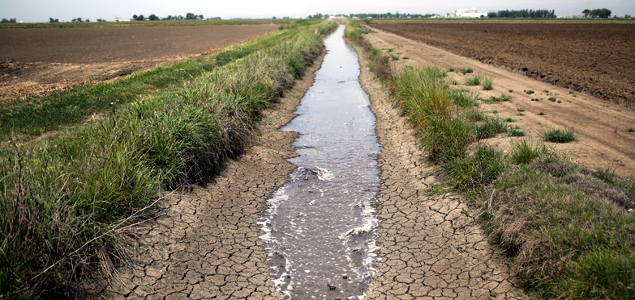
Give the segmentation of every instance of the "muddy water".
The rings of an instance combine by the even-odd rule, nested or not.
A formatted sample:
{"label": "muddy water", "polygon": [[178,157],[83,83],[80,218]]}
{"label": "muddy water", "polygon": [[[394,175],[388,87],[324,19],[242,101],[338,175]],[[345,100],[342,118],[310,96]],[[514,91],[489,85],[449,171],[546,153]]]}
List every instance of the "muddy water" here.
{"label": "muddy water", "polygon": [[374,234],[377,223],[372,204],[379,185],[376,157],[380,150],[375,133],[375,118],[369,108],[370,103],[358,80],[360,69],[356,51],[342,39],[344,27],[340,26],[336,32],[325,39],[327,51],[321,69],[317,71],[314,85],[308,90],[296,112],[298,116],[282,130],[299,132],[300,136],[294,143],[299,157],[289,160],[299,167],[290,176],[290,181],[273,195],[269,202],[270,207],[263,221],[263,227],[266,233],[263,237],[267,244],[274,282],[286,299],[333,299],[362,298],[367,291],[374,272],[372,266],[375,256]]}

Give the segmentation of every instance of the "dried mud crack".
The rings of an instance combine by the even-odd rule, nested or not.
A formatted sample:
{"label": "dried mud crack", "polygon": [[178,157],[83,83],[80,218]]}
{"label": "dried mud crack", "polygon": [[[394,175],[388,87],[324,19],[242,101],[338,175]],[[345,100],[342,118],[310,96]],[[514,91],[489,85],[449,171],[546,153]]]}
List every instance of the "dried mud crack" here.
{"label": "dried mud crack", "polygon": [[417,146],[414,131],[391,103],[387,94],[371,72],[367,61],[361,59],[362,70],[360,81],[371,100],[371,109],[377,118],[376,132],[383,149],[378,158],[378,166],[381,170],[381,184],[377,199],[377,212],[380,222],[377,232],[380,259],[376,262],[377,278],[367,299],[523,299],[528,298],[513,285],[507,268],[487,241],[485,234],[474,217],[477,213],[464,204],[461,197],[450,193],[439,196],[429,195],[425,190],[439,183],[435,175],[439,168],[426,165],[425,156]]}
{"label": "dried mud crack", "polygon": [[189,192],[171,196],[162,203],[162,212],[157,219],[138,228],[140,246],[132,267],[119,270],[118,275],[104,294],[113,299],[279,299],[272,282],[263,241],[259,238],[262,234],[261,225],[257,223],[266,208],[266,203],[271,194],[288,180],[287,176],[296,167],[285,160],[296,155],[291,145],[296,137],[296,133],[284,132],[277,130],[295,117],[294,111],[304,93],[313,82],[313,74],[321,64],[321,57],[308,69],[305,78],[297,81],[294,87],[270,110],[264,112],[264,117],[259,126],[260,135],[256,137],[251,148],[238,160],[229,162],[225,170],[210,183],[205,186],[194,186]]}
{"label": "dried mud crack", "polygon": [[[273,110],[268,110],[259,127],[260,133],[250,150],[238,160],[230,162],[225,170],[211,183],[203,187],[196,186],[187,192],[171,196],[160,204],[162,209],[158,219],[140,225],[137,229],[140,246],[131,267],[118,270],[118,276],[101,296],[116,299],[280,299],[270,276],[270,265],[267,259],[259,219],[265,210],[268,197],[288,180],[288,175],[296,167],[285,160],[296,155],[291,146],[297,134],[277,130],[296,116],[292,113],[313,80],[313,74],[297,82]],[[417,146],[414,132],[396,109],[390,103],[388,96],[370,71],[366,60],[359,58],[363,69],[359,80],[371,99],[371,108],[377,118],[376,131],[383,149],[378,158],[381,184],[377,199],[377,214],[381,221],[377,230],[378,258],[376,279],[366,299],[527,299],[513,284],[508,271],[498,255],[489,244],[475,217],[476,213],[464,204],[460,196],[452,194],[431,197],[425,190],[438,183],[436,167],[426,166],[423,154]],[[306,73],[311,74],[322,64],[320,59]]]}

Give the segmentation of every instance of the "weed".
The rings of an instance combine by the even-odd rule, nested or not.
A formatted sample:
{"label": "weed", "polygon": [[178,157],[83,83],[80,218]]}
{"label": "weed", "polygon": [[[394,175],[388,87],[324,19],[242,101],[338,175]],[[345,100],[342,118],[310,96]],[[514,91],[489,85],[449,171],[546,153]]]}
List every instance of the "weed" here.
{"label": "weed", "polygon": [[433,185],[433,186],[425,190],[429,194],[437,196],[442,195],[448,192],[448,190],[444,188],[442,184],[436,184],[438,185]]}
{"label": "weed", "polygon": [[487,118],[484,123],[475,126],[475,131],[477,139],[483,139],[492,137],[499,133],[507,132],[508,126],[504,119],[497,118]]}
{"label": "weed", "polygon": [[628,127],[626,131],[629,132],[635,132],[635,127]]}
{"label": "weed", "polygon": [[477,149],[473,155],[459,157],[447,165],[448,173],[455,183],[456,187],[462,190],[478,190],[483,186],[491,183],[505,170],[507,165],[502,152],[492,147],[484,146]]}
{"label": "weed", "polygon": [[[460,72],[464,75],[468,74],[469,73],[473,73],[473,69],[469,68],[465,69],[460,69],[459,72]],[[477,83],[476,85],[478,85]]]}
{"label": "weed", "polygon": [[452,118],[448,119],[441,117],[434,117],[429,120],[425,131],[422,132],[421,142],[424,147],[430,154],[431,161],[442,162],[450,161],[458,157],[463,156],[471,139],[472,129],[469,124],[458,118]]}
{"label": "weed", "polygon": [[502,96],[497,97],[493,96],[489,96],[491,97],[483,102],[498,102],[511,101],[512,97],[511,96],[504,93],[500,95]]}
{"label": "weed", "polygon": [[504,120],[509,123],[509,122],[513,122],[517,121],[515,120],[510,117],[506,118]]}
{"label": "weed", "polygon": [[484,90],[492,90],[493,88],[493,77],[491,76],[483,76],[481,82],[481,84]]}
{"label": "weed", "polygon": [[524,92],[528,95],[530,95],[534,93],[534,91],[532,90],[524,90]]}
{"label": "weed", "polygon": [[562,103],[562,101],[560,100],[558,100],[557,103]]}
{"label": "weed", "polygon": [[477,122],[482,121],[486,119],[485,115],[481,112],[477,110],[473,109],[471,109],[464,112],[464,115],[466,119],[473,122]]}
{"label": "weed", "polygon": [[538,115],[547,115],[543,112],[539,112]]}
{"label": "weed", "polygon": [[549,97],[548,100],[550,100],[552,102],[556,102],[557,100],[557,98],[553,97]]}
{"label": "weed", "polygon": [[574,128],[562,129],[555,128],[551,128],[541,133],[541,135],[544,141],[558,143],[567,143],[576,140],[576,135],[573,129]]}
{"label": "weed", "polygon": [[510,128],[508,132],[508,136],[515,137],[521,137],[526,135],[525,132],[524,132],[517,127],[513,127],[515,128]]}
{"label": "weed", "polygon": [[405,60],[409,59],[409,57],[405,56],[402,58]]}
{"label": "weed", "polygon": [[482,80],[482,76],[476,75],[472,75],[474,76],[467,77],[464,82],[465,85],[470,86],[475,86],[480,85]]}
{"label": "weed", "polygon": [[509,93],[513,93],[513,90],[511,89],[509,89]]}
{"label": "weed", "polygon": [[511,161],[516,164],[527,164],[540,155],[549,153],[551,151],[546,145],[540,144],[533,145],[529,139],[523,139],[518,142],[512,142],[512,147],[509,157]]}
{"label": "weed", "polygon": [[500,112],[497,110],[492,110],[493,115],[494,114],[498,114]]}
{"label": "weed", "polygon": [[448,72],[455,72],[455,69],[454,68],[450,68],[449,70],[448,68]]}
{"label": "weed", "polygon": [[573,91],[569,91],[569,94],[574,94],[574,92]]}
{"label": "weed", "polygon": [[450,92],[451,97],[454,103],[461,107],[467,107],[478,106],[478,102],[476,100],[476,94],[473,92],[468,90],[460,89],[455,89]]}
{"label": "weed", "polygon": [[517,111],[519,112],[523,112],[526,110],[524,108],[518,107],[517,106]]}

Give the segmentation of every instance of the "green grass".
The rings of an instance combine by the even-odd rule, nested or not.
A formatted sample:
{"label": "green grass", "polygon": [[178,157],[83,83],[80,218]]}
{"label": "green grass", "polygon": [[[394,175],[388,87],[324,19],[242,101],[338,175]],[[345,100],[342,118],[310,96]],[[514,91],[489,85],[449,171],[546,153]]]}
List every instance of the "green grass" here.
{"label": "green grass", "polygon": [[493,88],[493,77],[491,76],[483,76],[481,81],[481,85],[483,88],[483,90],[492,90]]}
{"label": "green grass", "polygon": [[[505,120],[487,117],[472,107],[459,105],[450,101],[435,113],[426,113],[432,104],[415,106],[405,101],[401,90],[411,90],[413,84],[427,85],[436,84],[440,76],[421,76],[435,79],[425,84],[409,76],[417,76],[416,67],[404,70],[409,75],[397,74],[390,82],[397,102],[418,131],[421,144],[428,152],[430,159],[444,166],[456,190],[465,193],[480,210],[479,218],[490,242],[503,252],[515,281],[534,297],[544,299],[635,299],[635,257],[634,248],[635,216],[626,209],[635,208],[635,179],[620,177],[607,168],[593,171],[578,166],[561,154],[542,144],[534,144],[528,139],[514,141],[508,154],[491,147],[477,147],[472,153],[468,146],[478,138],[491,135],[489,128],[508,128]],[[510,136],[524,136],[523,132],[516,127],[507,131]],[[520,115],[526,110],[517,107]],[[403,75],[407,83],[399,82]],[[564,136],[573,129],[564,130]],[[490,270],[481,270],[484,275]],[[530,95],[534,91],[524,91]]]}
{"label": "green grass", "polygon": [[508,128],[507,122],[503,119],[492,117],[490,118],[486,118],[484,122],[475,125],[475,134],[477,139],[484,139],[493,137],[497,134],[507,132]]}
{"label": "green grass", "polygon": [[625,130],[628,132],[635,132],[635,127],[629,127]]}
{"label": "green grass", "polygon": [[515,137],[521,137],[527,135],[519,128],[515,127],[513,128],[509,128],[508,132],[508,136]]}
{"label": "green grass", "polygon": [[576,140],[576,136],[575,131],[571,128],[565,129],[555,128],[551,128],[541,133],[542,139],[547,142],[562,143],[567,143]]}
{"label": "green grass", "polygon": [[[103,118],[40,138],[18,143],[6,143],[0,147],[0,233],[3,239],[0,245],[0,294],[12,298],[19,293],[23,298],[36,297],[46,291],[54,296],[69,292],[76,298],[83,298],[81,280],[89,276],[105,277],[113,260],[127,260],[123,232],[114,227],[138,209],[145,207],[167,191],[186,183],[206,182],[220,170],[227,159],[238,156],[244,149],[262,110],[278,97],[322,50],[321,34],[334,29],[335,23],[323,23],[312,27],[298,27],[232,48],[218,57],[227,61],[224,65],[202,71],[175,90],[165,86],[162,92],[150,93],[126,104],[109,108]],[[144,213],[130,220],[135,222],[151,216]],[[255,46],[259,48],[245,53],[243,49]],[[43,272],[50,265],[52,269]]]}
{"label": "green grass", "polygon": [[493,96],[489,96],[491,97],[482,101],[485,103],[502,102],[506,102],[511,101],[512,97],[509,95],[504,93],[500,95],[502,96],[497,97]]}
{"label": "green grass", "polygon": [[482,80],[482,76],[478,75],[468,76],[464,81],[464,84],[468,86],[474,86],[481,85]]}
{"label": "green grass", "polygon": [[470,107],[477,106],[479,105],[476,99],[477,95],[473,92],[468,90],[462,89],[453,89],[451,92],[451,97],[454,103],[459,106],[462,107]]}
{"label": "green grass", "polygon": [[271,47],[298,34],[288,30],[270,34],[260,39],[237,46],[210,57],[182,62],[137,73],[111,83],[102,83],[90,86],[86,86],[33,99],[18,100],[0,106],[0,113],[3,117],[0,121],[0,141],[6,141],[10,139],[23,140],[38,136],[44,133],[84,122],[93,114],[106,113],[132,102],[138,101],[141,95],[173,93],[182,90],[184,82],[246,56],[261,49]]}

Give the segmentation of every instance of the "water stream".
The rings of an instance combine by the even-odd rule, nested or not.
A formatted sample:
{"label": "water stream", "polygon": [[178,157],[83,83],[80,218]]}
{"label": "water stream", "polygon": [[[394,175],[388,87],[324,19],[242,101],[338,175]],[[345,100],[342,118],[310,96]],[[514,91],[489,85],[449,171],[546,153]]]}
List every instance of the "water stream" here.
{"label": "water stream", "polygon": [[356,50],[342,39],[344,27],[340,26],[336,32],[324,39],[328,51],[321,67],[316,73],[315,83],[306,93],[296,111],[298,116],[281,130],[298,132],[301,136],[293,143],[299,156],[289,160],[299,167],[290,176],[290,181],[275,193],[269,201],[269,208],[262,222],[266,233],[262,238],[266,241],[274,282],[286,299],[361,299],[368,290],[374,271],[372,267],[375,256],[374,234],[377,222],[372,205],[379,186],[378,170],[376,166],[376,155],[381,151],[375,133],[375,118],[369,108],[370,102],[358,80],[360,69]]}

